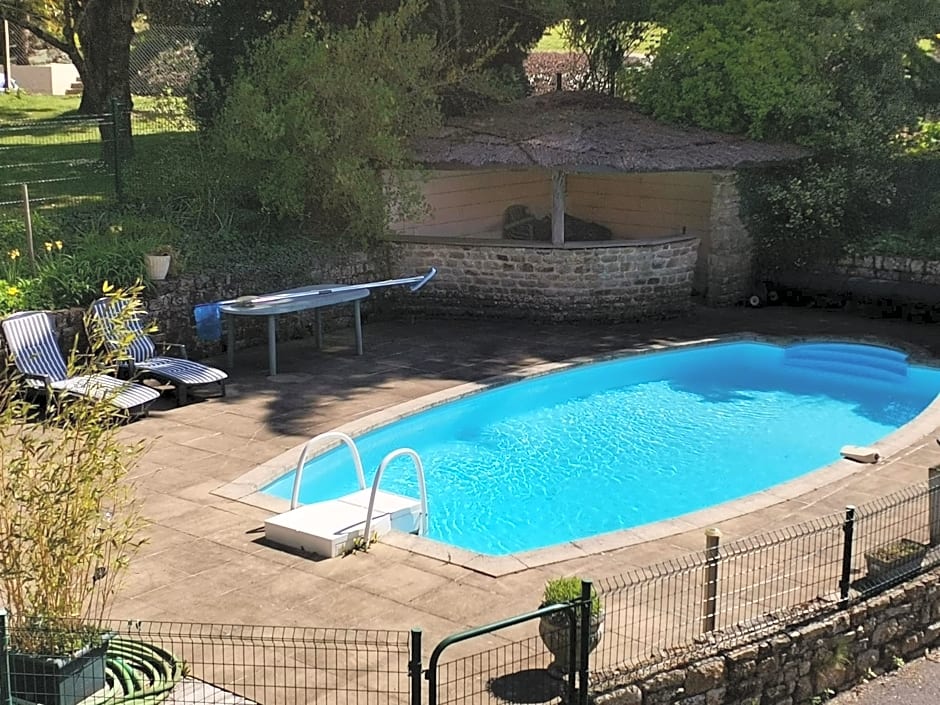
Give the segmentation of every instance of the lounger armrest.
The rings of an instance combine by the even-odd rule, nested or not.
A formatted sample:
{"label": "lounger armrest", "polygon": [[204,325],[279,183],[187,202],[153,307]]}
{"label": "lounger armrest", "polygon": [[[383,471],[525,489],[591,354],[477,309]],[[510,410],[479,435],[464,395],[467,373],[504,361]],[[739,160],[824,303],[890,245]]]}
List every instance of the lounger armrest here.
{"label": "lounger armrest", "polygon": [[25,373],[21,373],[24,378],[28,380],[33,380],[42,382],[47,392],[51,392],[52,388],[51,383],[51,379],[48,375],[42,374]]}
{"label": "lounger armrest", "polygon": [[159,346],[164,353],[171,353],[172,351],[176,351],[175,356],[184,359],[188,359],[188,356],[185,344],[161,342]]}

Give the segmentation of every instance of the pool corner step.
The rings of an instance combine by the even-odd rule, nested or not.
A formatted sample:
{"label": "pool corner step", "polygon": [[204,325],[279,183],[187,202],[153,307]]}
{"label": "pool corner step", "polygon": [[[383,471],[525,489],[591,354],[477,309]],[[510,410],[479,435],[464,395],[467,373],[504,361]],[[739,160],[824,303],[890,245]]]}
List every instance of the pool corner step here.
{"label": "pool corner step", "polygon": [[[332,558],[354,550],[363,537],[370,494],[370,490],[360,490],[344,497],[301,506],[273,517],[265,521],[265,537],[273,543],[296,550]],[[379,490],[372,513],[371,533],[375,536],[381,536],[394,529],[408,533],[417,533],[421,523],[421,504],[419,500]]]}

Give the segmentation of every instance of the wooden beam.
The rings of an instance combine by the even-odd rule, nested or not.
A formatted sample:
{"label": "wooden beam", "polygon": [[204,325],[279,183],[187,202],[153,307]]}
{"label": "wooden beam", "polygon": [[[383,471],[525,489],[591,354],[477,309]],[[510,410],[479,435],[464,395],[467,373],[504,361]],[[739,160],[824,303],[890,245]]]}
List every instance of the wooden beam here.
{"label": "wooden beam", "polygon": [[552,172],[552,244],[558,246],[564,245],[565,240],[565,224],[564,226],[566,207],[566,175],[564,171],[557,170]]}

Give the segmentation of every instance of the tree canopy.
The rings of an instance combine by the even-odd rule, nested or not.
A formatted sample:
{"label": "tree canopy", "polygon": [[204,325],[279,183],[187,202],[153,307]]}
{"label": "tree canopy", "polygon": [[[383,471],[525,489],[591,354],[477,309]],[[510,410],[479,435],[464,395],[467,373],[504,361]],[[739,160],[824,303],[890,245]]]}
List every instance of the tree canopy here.
{"label": "tree canopy", "polygon": [[65,53],[77,69],[84,87],[79,112],[93,114],[109,112],[112,99],[130,106],[129,68],[130,43],[134,33],[132,23],[138,11],[138,0],[2,0],[0,11],[12,24],[28,30],[47,43]]}
{"label": "tree canopy", "polygon": [[[404,0],[213,0],[208,8],[208,27],[200,46],[207,62],[200,89],[200,117],[207,123],[213,119],[237,70],[255,44],[286,23],[300,23],[314,36],[322,36],[333,30],[354,28],[361,23],[366,24],[402,6]],[[442,60],[453,63],[456,69],[469,67],[498,76],[520,93],[524,85],[522,62],[527,52],[541,37],[546,27],[558,19],[560,10],[559,0],[479,0],[471,5],[463,0],[435,0],[418,6],[413,30],[436,37]],[[443,106],[446,111],[456,112],[478,103],[480,98],[468,82],[444,85]]]}
{"label": "tree canopy", "polygon": [[873,231],[890,206],[894,195],[896,158],[902,149],[897,136],[915,125],[930,107],[925,103],[940,67],[918,44],[940,25],[940,3],[928,0],[761,0],[729,0],[719,3],[681,3],[661,16],[667,30],[650,69],[641,73],[631,86],[638,103],[659,119],[720,130],[746,133],[755,138],[793,141],[813,149],[813,159],[779,170],[774,178],[755,181],[746,191],[751,222],[763,243],[798,264],[810,247],[837,252],[848,238],[860,238]]}

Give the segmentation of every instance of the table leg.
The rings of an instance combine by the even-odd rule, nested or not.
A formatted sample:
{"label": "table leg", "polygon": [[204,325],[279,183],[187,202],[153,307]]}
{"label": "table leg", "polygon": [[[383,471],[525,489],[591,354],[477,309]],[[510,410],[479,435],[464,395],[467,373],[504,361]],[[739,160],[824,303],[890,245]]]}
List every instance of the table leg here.
{"label": "table leg", "polygon": [[322,322],[321,311],[318,307],[315,310],[315,319],[317,335],[317,349],[321,351],[323,347],[322,326]]}
{"label": "table leg", "polygon": [[355,330],[357,351],[357,355],[363,355],[363,349],[362,332],[361,319],[360,302],[358,299],[354,301],[354,308]]}
{"label": "table leg", "polygon": [[234,317],[230,316],[224,320],[227,331],[227,360],[229,372],[230,371],[234,370],[235,334],[235,324]]}
{"label": "table leg", "polygon": [[268,335],[269,372],[271,376],[277,375],[276,342],[276,315],[270,315],[267,317]]}

